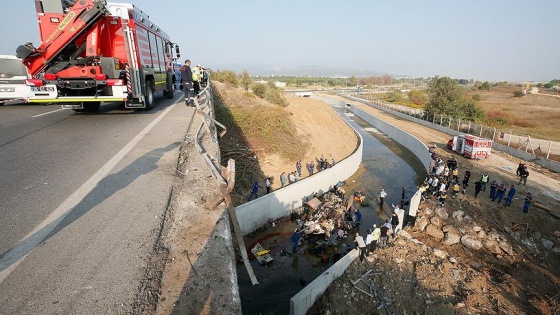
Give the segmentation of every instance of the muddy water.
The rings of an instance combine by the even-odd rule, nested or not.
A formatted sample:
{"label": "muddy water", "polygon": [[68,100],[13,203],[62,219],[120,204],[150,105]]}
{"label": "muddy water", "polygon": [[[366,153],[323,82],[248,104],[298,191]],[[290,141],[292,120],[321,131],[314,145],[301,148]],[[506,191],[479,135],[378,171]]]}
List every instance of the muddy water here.
{"label": "muddy water", "polygon": [[[349,238],[335,247],[329,247],[324,250],[331,257],[328,262],[322,261],[320,253],[313,252],[314,242],[305,240],[302,252],[292,256],[282,255],[282,248],[291,253],[292,249],[291,237],[296,225],[287,218],[277,222],[274,227],[268,226],[245,238],[247,249],[251,248],[258,242],[270,249],[274,262],[268,266],[262,266],[253,258],[251,262],[259,284],[252,287],[250,280],[242,262],[238,262],[237,270],[243,314],[289,314],[289,299],[324,271],[333,263],[332,256],[336,253],[343,253],[353,247],[353,237]],[[400,204],[403,186],[407,190],[406,201],[410,198],[427,174],[420,161],[407,149],[381,133],[365,122],[347,111],[345,107],[333,102],[331,106],[361,134],[364,142],[363,159],[359,168],[353,176],[347,180],[345,188],[347,195],[360,190],[366,194],[369,206],[359,208],[362,213],[361,235],[365,235],[367,229],[389,217],[392,209],[391,204]],[[379,205],[379,192],[383,187],[388,194],[383,209]]]}

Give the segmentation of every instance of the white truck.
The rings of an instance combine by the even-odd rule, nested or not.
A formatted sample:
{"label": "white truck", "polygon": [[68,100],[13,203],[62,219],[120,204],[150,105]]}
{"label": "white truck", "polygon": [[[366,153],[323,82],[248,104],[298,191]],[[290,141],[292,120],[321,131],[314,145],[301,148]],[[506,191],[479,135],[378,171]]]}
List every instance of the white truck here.
{"label": "white truck", "polygon": [[449,149],[463,155],[463,156],[468,158],[475,159],[488,158],[490,155],[493,141],[489,139],[477,137],[473,135],[467,134],[462,134],[454,137],[448,141],[447,145],[448,149]]}
{"label": "white truck", "polygon": [[22,60],[13,55],[0,55],[0,106],[4,105],[5,102],[16,100],[27,102],[31,95],[30,88],[25,84],[24,80],[29,79],[29,76],[26,67],[22,64]]}

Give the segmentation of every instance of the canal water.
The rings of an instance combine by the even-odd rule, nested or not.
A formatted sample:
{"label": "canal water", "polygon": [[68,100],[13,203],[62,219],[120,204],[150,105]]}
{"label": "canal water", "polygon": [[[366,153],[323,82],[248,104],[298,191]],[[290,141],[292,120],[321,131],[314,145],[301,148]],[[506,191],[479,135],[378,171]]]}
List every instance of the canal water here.
{"label": "canal water", "polygon": [[[353,247],[353,237],[349,237],[345,242],[341,242],[335,247],[329,247],[326,251],[330,259],[324,262],[321,255],[313,250],[314,246],[313,242],[306,241],[296,256],[284,255],[283,248],[291,254],[292,248],[291,236],[297,226],[288,217],[278,221],[272,226],[265,227],[245,238],[247,248],[251,249],[258,242],[270,250],[275,262],[267,266],[261,266],[250,254],[252,267],[260,284],[253,286],[242,262],[237,262],[237,273],[243,314],[289,314],[289,299],[296,294],[330,266],[333,262],[333,254],[346,252]],[[359,207],[362,214],[362,224],[359,231],[363,236],[369,228],[389,218],[392,210],[391,204],[400,204],[403,188],[407,189],[405,200],[409,200],[427,175],[422,163],[408,150],[348,111],[345,105],[336,100],[323,99],[362,136],[364,142],[362,163],[357,171],[346,182],[345,188],[347,196],[356,191],[363,191],[367,197],[368,207]],[[379,193],[382,188],[388,193],[383,208],[379,206]]]}

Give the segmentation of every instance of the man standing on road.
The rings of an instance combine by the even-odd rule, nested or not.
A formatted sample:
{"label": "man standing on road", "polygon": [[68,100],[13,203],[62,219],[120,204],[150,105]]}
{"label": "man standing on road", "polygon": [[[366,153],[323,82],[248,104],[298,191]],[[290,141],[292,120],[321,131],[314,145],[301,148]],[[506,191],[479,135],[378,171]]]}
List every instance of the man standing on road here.
{"label": "man standing on road", "polygon": [[297,249],[299,244],[299,241],[300,237],[297,229],[296,229],[293,234],[292,237],[293,246],[292,250],[292,254],[296,254],[297,253]]}
{"label": "man standing on road", "polygon": [[368,229],[365,242],[366,244],[366,256],[369,256],[370,252],[372,252],[371,249],[371,244],[373,241],[373,235],[371,231],[371,229]]}
{"label": "man standing on road", "polygon": [[309,174],[312,175],[313,175],[314,171],[314,168],[315,166],[313,161],[312,160],[309,164]]}
{"label": "man standing on road", "polygon": [[513,185],[511,185],[511,187],[508,193],[507,197],[505,201],[505,206],[510,206],[513,198],[516,192],[515,186]]}
{"label": "man standing on road", "polygon": [[191,63],[189,59],[185,60],[184,65],[180,68],[181,72],[181,78],[183,82],[183,91],[185,95],[185,104],[188,106],[194,106],[193,95],[192,71],[190,67]]}
{"label": "man standing on road", "polygon": [[360,232],[356,232],[355,237],[355,241],[359,250],[359,253],[360,261],[363,261],[365,257],[366,244],[365,243],[363,237],[358,233]]}
{"label": "man standing on road", "polygon": [[286,186],[287,180],[286,173],[284,172],[282,172],[280,176],[281,186],[282,187]]}
{"label": "man standing on road", "polygon": [[253,196],[254,196],[256,200],[258,197],[258,192],[259,188],[262,189],[262,187],[258,184],[258,180],[257,182],[256,180],[252,186],[252,190],[248,200],[249,201],[251,200]]}
{"label": "man standing on road", "polygon": [[389,228],[387,225],[388,225],[388,220],[385,220],[385,224],[380,228],[380,247],[383,249],[385,249],[387,245],[388,236]]}
{"label": "man standing on road", "polygon": [[194,92],[194,96],[198,98],[200,90],[200,82],[202,75],[201,71],[201,67],[199,64],[192,69],[192,79]]}
{"label": "man standing on road", "polygon": [[266,190],[266,194],[269,194],[271,189],[271,178],[267,177],[265,182]]}
{"label": "man standing on road", "polygon": [[530,192],[528,192],[526,197],[524,201],[523,210],[524,213],[528,213],[530,205],[531,205],[532,200],[532,196]]}
{"label": "man standing on road", "polygon": [[299,176],[300,178],[302,175],[302,165],[301,161],[298,161],[296,164],[296,169]]}
{"label": "man standing on road", "polygon": [[482,191],[485,191],[487,183],[489,182],[489,177],[487,173],[485,172],[482,176],[480,180],[480,181],[482,185]]}
{"label": "man standing on road", "polygon": [[380,192],[380,206],[382,209],[384,202],[384,201],[387,196],[387,194],[383,188],[382,188]]}

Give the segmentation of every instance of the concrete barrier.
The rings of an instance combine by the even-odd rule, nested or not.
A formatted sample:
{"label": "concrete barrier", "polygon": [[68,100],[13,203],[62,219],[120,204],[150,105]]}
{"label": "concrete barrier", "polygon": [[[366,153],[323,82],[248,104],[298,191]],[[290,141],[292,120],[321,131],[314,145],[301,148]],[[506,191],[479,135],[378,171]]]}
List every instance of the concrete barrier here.
{"label": "concrete barrier", "polygon": [[348,109],[355,115],[394,140],[407,148],[421,161],[425,168],[429,172],[429,167],[432,160],[427,147],[424,143],[414,136],[376,117],[369,114],[354,106],[352,106]]}
{"label": "concrete barrier", "polygon": [[317,192],[321,193],[326,191],[339,181],[345,180],[355,173],[362,161],[363,142],[361,136],[353,129],[358,140],[358,145],[354,152],[346,158],[338,162],[334,167],[324,170],[304,179],[244,204],[239,206],[235,209],[243,235],[246,235],[267,224],[267,223],[289,215],[294,209],[302,205],[304,201],[312,196]]}
{"label": "concrete barrier", "polygon": [[352,262],[357,258],[359,253],[357,249],[354,249],[343,257],[336,263],[328,269],[303,289],[290,299],[290,315],[305,315],[315,302],[326,290],[334,280],[338,279],[345,271]]}

